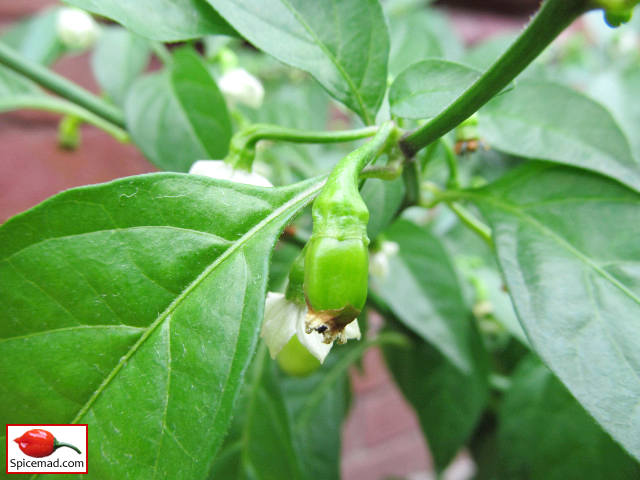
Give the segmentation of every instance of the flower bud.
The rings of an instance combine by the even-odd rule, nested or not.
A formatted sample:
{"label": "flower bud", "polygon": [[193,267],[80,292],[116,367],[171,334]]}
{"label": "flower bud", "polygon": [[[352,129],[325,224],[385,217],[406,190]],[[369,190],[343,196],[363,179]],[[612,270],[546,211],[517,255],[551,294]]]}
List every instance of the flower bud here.
{"label": "flower bud", "polygon": [[245,70],[240,68],[236,68],[228,71],[221,76],[218,81],[218,87],[229,103],[233,104],[238,103],[244,104],[252,108],[257,109],[262,105],[264,97],[264,89],[260,81],[254,76],[250,74]]}
{"label": "flower bud", "polygon": [[379,246],[370,256],[369,274],[380,279],[386,278],[389,273],[389,260],[397,255],[399,251],[399,246],[396,242],[388,241],[383,241]]}
{"label": "flower bud", "polygon": [[82,10],[74,8],[61,8],[57,17],[57,31],[58,37],[63,45],[70,49],[79,50],[84,50],[92,46],[96,41],[101,33],[98,25],[91,15]]}

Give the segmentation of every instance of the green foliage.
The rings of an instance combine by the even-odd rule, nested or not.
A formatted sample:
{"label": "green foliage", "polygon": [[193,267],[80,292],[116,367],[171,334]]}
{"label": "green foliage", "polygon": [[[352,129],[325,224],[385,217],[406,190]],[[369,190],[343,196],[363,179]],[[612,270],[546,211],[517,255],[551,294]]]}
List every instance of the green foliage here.
{"label": "green foliage", "polygon": [[138,0],[134,3],[127,0],[112,0],[108,1],[96,0],[64,0],[66,3],[112,19],[138,34],[152,39],[169,42],[197,38],[207,35],[227,35],[234,34],[233,30],[223,18],[218,15],[214,9],[209,6],[205,0]]}
{"label": "green foliage", "polygon": [[539,163],[529,163],[496,183],[478,192],[476,199],[491,223],[494,232],[497,255],[520,320],[535,350],[590,413],[633,455],[640,459],[640,443],[636,433],[640,427],[639,420],[628,414],[634,409],[640,394],[640,384],[635,373],[640,360],[637,342],[640,337],[640,326],[636,320],[640,314],[640,245],[637,240],[640,234],[640,196],[624,186],[587,172]]}
{"label": "green foliage", "polygon": [[587,478],[595,480],[634,479],[640,475],[640,466],[634,461],[600,429],[560,382],[536,358],[526,358],[514,374],[511,386],[501,406],[499,414],[498,450],[500,458],[500,478],[527,478],[533,480],[577,480]]}
{"label": "green foliage", "polygon": [[402,118],[421,119],[434,117],[448,106],[474,82],[480,77],[480,72],[470,67],[444,60],[426,60],[410,66],[398,76],[390,89],[389,98],[392,113]]}
{"label": "green foliage", "polygon": [[195,161],[208,158],[221,159],[226,155],[231,135],[231,126],[224,100],[214,80],[201,59],[188,49],[175,53],[173,64],[163,71],[142,77],[131,86],[126,102],[127,124],[132,138],[150,160],[163,169],[173,171],[186,172]]}
{"label": "green foliage", "polygon": [[54,63],[61,55],[65,53],[66,49],[57,36],[56,26],[59,7],[46,10],[38,15],[29,18],[13,26],[4,32],[0,37],[1,41],[11,46],[27,59],[39,63],[47,65]]}
{"label": "green foliage", "polygon": [[222,478],[280,479],[285,478],[331,480],[339,477],[339,459],[341,440],[341,425],[348,409],[348,397],[346,379],[346,370],[365,348],[342,349],[329,357],[321,369],[315,373],[304,378],[290,377],[279,369],[274,362],[269,362],[265,349],[259,350],[236,410],[237,414],[223,448],[209,475],[210,480]]}
{"label": "green foliage", "polygon": [[[262,313],[269,257],[277,236],[291,217],[319,191],[318,181],[280,189],[262,189],[176,174],[153,174],[102,185],[71,190],[6,223],[0,231],[2,250],[2,296],[8,320],[2,327],[2,358],[30,359],[19,368],[12,362],[2,362],[0,402],[13,408],[3,410],[3,422],[89,423],[92,430],[89,448],[99,451],[109,443],[109,451],[92,459],[92,472],[103,478],[120,478],[133,474],[145,479],[157,476],[203,478],[207,464],[200,458],[213,458],[224,437],[247,364],[251,358]],[[219,296],[220,289],[229,289],[234,295]]]}
{"label": "green foliage", "polygon": [[385,93],[389,43],[386,23],[378,0],[339,0],[331,2],[327,0],[308,2],[304,0],[262,0],[258,9],[250,0],[206,0],[220,13],[246,38],[257,47],[281,61],[309,72],[334,97],[346,105],[359,115],[365,123],[373,123]]}
{"label": "green foliage", "polygon": [[147,68],[150,58],[150,46],[147,40],[120,27],[112,27],[103,29],[101,36],[92,57],[92,66],[96,79],[103,90],[113,102],[121,106],[124,104],[128,90],[136,79]]}
{"label": "green foliage", "polygon": [[425,341],[430,343],[455,366],[463,372],[470,372],[473,364],[470,339],[472,330],[469,319],[470,314],[463,300],[457,276],[445,250],[440,241],[426,230],[406,221],[398,221],[385,234],[386,239],[396,242],[399,246],[399,254],[389,259],[389,272],[381,278],[372,277],[372,288],[391,309],[402,323]]}
{"label": "green foliage", "polygon": [[640,161],[634,159],[626,137],[607,110],[587,97],[575,92],[568,87],[551,83],[528,83],[523,82],[511,91],[495,98],[482,111],[481,133],[491,146],[499,150],[526,158],[553,161],[592,170],[611,177],[636,189],[640,190]]}
{"label": "green foliage", "polygon": [[[74,127],[86,121],[124,141],[131,140],[157,168],[179,173],[156,173],[65,191],[0,225],[0,296],[5,314],[0,326],[0,419],[6,423],[89,423],[89,479],[339,479],[342,430],[349,408],[348,370],[372,346],[381,346],[392,377],[416,414],[439,474],[465,448],[474,456],[478,480],[631,479],[640,476],[640,353],[640,135],[638,21],[605,33],[591,30],[549,50],[516,80],[517,76],[560,32],[591,5],[587,0],[547,0],[535,19],[517,39],[499,38],[465,51],[443,13],[417,0],[306,0],[64,0],[122,25],[101,24],[102,34],[90,57],[100,98],[45,68],[67,52],[56,38],[56,8],[7,28],[0,38],[0,112],[27,108],[62,113]],[[357,290],[362,340],[335,347],[321,366],[307,351],[287,350],[274,362],[260,340],[266,292],[285,290],[291,267],[312,235],[315,243],[357,242],[359,249],[324,248],[322,269],[304,284],[325,307]],[[305,303],[299,303],[292,323],[286,297],[281,302],[282,323],[268,321],[283,339],[293,337],[299,350],[316,338],[318,359],[330,348],[305,320]],[[210,175],[249,181],[262,174],[278,187],[263,188],[183,173],[197,160],[219,160]],[[259,92],[264,86],[264,104],[249,108],[222,95]],[[220,78],[237,66],[255,75],[244,84],[224,85]],[[477,111],[472,134],[455,129]],[[308,205],[322,191],[323,195],[312,220]],[[238,160],[254,174],[235,169]]]}

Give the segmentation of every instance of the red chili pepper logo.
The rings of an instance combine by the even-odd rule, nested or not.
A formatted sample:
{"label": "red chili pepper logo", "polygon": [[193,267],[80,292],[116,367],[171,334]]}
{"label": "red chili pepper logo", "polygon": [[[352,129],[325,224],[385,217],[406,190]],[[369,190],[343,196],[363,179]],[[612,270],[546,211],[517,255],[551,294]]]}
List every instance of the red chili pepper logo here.
{"label": "red chili pepper logo", "polygon": [[76,447],[72,445],[58,442],[50,432],[42,429],[34,429],[26,432],[20,437],[14,440],[18,444],[21,451],[25,454],[31,457],[40,458],[49,456],[56,450],[61,447],[67,447],[71,448],[80,454],[80,450]]}

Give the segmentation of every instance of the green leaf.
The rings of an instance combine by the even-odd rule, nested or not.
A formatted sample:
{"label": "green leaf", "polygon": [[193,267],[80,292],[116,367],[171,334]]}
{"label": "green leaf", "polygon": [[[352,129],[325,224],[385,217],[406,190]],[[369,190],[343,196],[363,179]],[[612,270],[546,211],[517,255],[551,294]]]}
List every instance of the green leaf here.
{"label": "green leaf", "polygon": [[385,347],[384,352],[387,363],[398,385],[415,410],[428,443],[437,469],[441,471],[451,462],[463,445],[467,442],[478,422],[487,403],[489,390],[488,379],[488,357],[481,340],[470,321],[467,326],[472,335],[470,342],[473,356],[471,371],[463,372],[446,358],[434,346],[415,338],[406,347]]}
{"label": "green leaf", "polygon": [[209,6],[205,0],[137,0],[133,2],[129,0],[64,0],[65,3],[81,8],[116,21],[132,31],[142,36],[156,40],[168,42],[192,39],[214,34],[231,35],[235,33],[232,27]]}
{"label": "green leaf", "polygon": [[[235,415],[242,415],[242,427],[239,438],[230,444],[232,449],[236,448],[236,442],[240,443],[238,460],[240,465],[233,468],[242,473],[238,478],[273,480],[285,479],[300,480],[305,479],[302,470],[301,459],[293,438],[292,429],[284,401],[284,395],[275,375],[276,365],[269,359],[266,349],[262,348],[256,359],[256,364],[246,386],[244,394],[246,397],[241,403],[245,408],[239,410]],[[209,474],[210,479],[226,478],[215,467]]]}
{"label": "green leaf", "polygon": [[432,59],[423,61],[413,65],[402,72],[396,79],[390,88],[389,99],[392,113],[402,118],[423,119],[435,117],[454,101],[473,83],[480,77],[481,72],[465,65],[443,60]]}
{"label": "green leaf", "polygon": [[203,478],[224,437],[241,383],[256,343],[263,312],[269,260],[274,243],[287,222],[317,194],[323,182],[314,180],[284,188],[261,188],[187,175],[161,173],[123,179],[107,184],[69,190],[6,222],[0,229],[0,289],[5,319],[0,328],[0,402],[3,423],[88,423],[92,475],[99,478]]}
{"label": "green leaf", "polygon": [[18,23],[10,28],[0,37],[0,41],[4,42],[12,47],[26,59],[38,63],[46,65],[51,65],[63,54],[67,51],[66,47],[59,41],[57,30],[57,20],[60,8],[52,8]]}
{"label": "green leaf", "polygon": [[128,89],[139,75],[143,73],[149,63],[151,52],[148,41],[119,27],[105,27],[94,51],[91,61],[96,80],[112,101],[118,105],[123,106]]}
{"label": "green leaf", "polygon": [[288,411],[292,420],[292,431],[299,450],[306,478],[316,480],[332,480],[340,478],[340,469],[342,426],[349,409],[349,397],[348,370],[364,353],[373,344],[364,340],[356,343],[350,342],[349,346],[335,346],[319,370],[305,378],[287,377],[284,373],[280,374],[281,382]]}
{"label": "green leaf", "polygon": [[289,272],[295,260],[301,251],[301,247],[288,242],[279,242],[276,246],[271,261],[269,272],[269,283],[268,290],[272,292],[284,292],[288,279]]}
{"label": "green leaf", "polygon": [[494,98],[481,111],[480,127],[482,136],[493,148],[522,157],[557,162],[592,170],[615,179],[640,191],[640,163],[633,158],[627,139],[608,111],[593,100],[564,86],[548,82],[523,82],[511,91]]}
{"label": "green leaf", "polygon": [[609,109],[625,132],[636,160],[640,162],[640,136],[637,132],[640,128],[640,106],[637,102],[628,100],[633,98],[640,83],[640,66],[634,64],[634,66],[622,74],[615,71],[603,74],[594,84],[590,85],[589,93]]}
{"label": "green leaf", "polygon": [[404,199],[405,189],[404,183],[401,177],[391,181],[387,181],[380,179],[368,179],[361,191],[362,197],[366,204],[370,214],[369,221],[367,225],[367,232],[368,236],[372,241],[392,223]]}
{"label": "green leaf", "polygon": [[453,60],[460,56],[463,48],[460,40],[457,36],[448,16],[435,9],[425,9],[421,2],[417,7],[398,15],[389,14],[389,19],[391,39],[391,46],[389,58],[389,70],[392,75],[396,75],[415,63],[428,58],[440,58]]}
{"label": "green leaf", "polygon": [[276,363],[270,360],[264,348],[259,350],[235,414],[234,426],[224,448],[209,474],[211,480],[223,478],[250,478],[256,480],[304,479],[333,480],[339,477],[339,465],[342,421],[347,411],[347,390],[346,373],[353,360],[362,353],[368,344],[363,342],[355,348],[335,350],[330,354],[321,369],[306,377],[289,377],[278,368]]}
{"label": "green leaf", "polygon": [[501,478],[526,478],[530,480],[566,480],[571,479],[608,480],[630,480],[640,478],[640,466],[604,433],[552,373],[535,358],[531,357],[522,362],[513,377],[512,384],[500,407],[498,440],[500,457]]}
{"label": "green leaf", "polygon": [[640,270],[640,195],[615,182],[586,171],[532,161],[496,183],[468,195],[479,205],[491,224],[499,262],[520,321],[534,349],[591,415],[636,458],[640,458],[640,416],[637,412],[640,399]]}
{"label": "green leaf", "polygon": [[195,161],[202,159],[222,159],[226,155],[231,136],[231,125],[225,102],[214,80],[200,58],[193,52],[186,49],[175,52],[173,65],[164,71],[140,78],[130,88],[125,107],[127,124],[132,138],[150,160],[163,169],[186,172]]}
{"label": "green leaf", "polygon": [[375,122],[375,115],[382,102],[386,89],[389,45],[388,30],[382,10],[377,0],[319,0],[311,2],[304,0],[262,0],[258,5],[251,0],[206,0],[240,33],[255,46],[283,62],[309,72],[330,94],[353,110],[368,124]]}
{"label": "green leaf", "polygon": [[371,276],[371,287],[388,305],[403,324],[420,337],[431,344],[462,372],[467,373],[473,370],[473,353],[471,347],[470,314],[462,297],[459,281],[447,253],[440,240],[427,230],[405,220],[398,220],[385,233],[385,239],[399,244],[399,254],[388,259],[389,271],[385,276]]}

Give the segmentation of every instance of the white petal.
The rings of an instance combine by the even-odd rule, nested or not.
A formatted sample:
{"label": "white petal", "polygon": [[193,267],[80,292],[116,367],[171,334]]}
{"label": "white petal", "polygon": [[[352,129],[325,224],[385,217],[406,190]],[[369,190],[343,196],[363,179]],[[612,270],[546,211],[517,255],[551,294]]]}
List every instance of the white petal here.
{"label": "white petal", "polygon": [[263,324],[260,336],[266,341],[271,357],[275,358],[282,349],[296,332],[296,323],[302,309],[304,314],[305,308],[298,306],[284,297],[284,294],[268,292],[265,303],[264,318]]}
{"label": "white petal", "polygon": [[357,319],[355,320],[354,320],[350,323],[346,325],[345,330],[346,338],[349,339],[355,339],[360,340],[361,338],[361,333]]}
{"label": "white petal", "polygon": [[306,307],[303,315],[301,315],[296,324],[296,333],[298,338],[302,345],[306,347],[308,351],[321,362],[322,364],[332,347],[332,343],[327,344],[323,342],[324,336],[316,331],[312,331],[310,334],[306,333]]}
{"label": "white petal", "polygon": [[240,183],[265,187],[272,187],[273,185],[265,178],[259,174],[238,169],[234,169],[233,167],[222,160],[198,160],[190,168],[189,173],[192,174],[206,176],[213,178],[228,180]]}
{"label": "white petal", "polygon": [[389,272],[389,257],[382,251],[378,251],[370,255],[369,267],[369,271],[370,275],[379,279],[385,279]]}
{"label": "white petal", "polygon": [[264,89],[260,81],[244,69],[238,68],[229,71],[222,75],[218,81],[218,85],[221,91],[230,103],[238,102],[249,106],[256,109],[262,105],[264,97]]}
{"label": "white petal", "polygon": [[395,242],[391,241],[383,241],[381,247],[381,251],[389,257],[391,257],[397,255],[399,251],[399,244]]}
{"label": "white petal", "polygon": [[235,170],[231,176],[230,180],[235,182],[240,183],[258,186],[265,187],[273,187],[273,185],[263,176],[253,172],[249,172],[244,170]]}
{"label": "white petal", "polygon": [[225,179],[229,180],[234,172],[233,167],[222,160],[198,160],[190,167],[189,173],[197,175],[207,176],[212,178]]}
{"label": "white petal", "polygon": [[61,8],[57,16],[57,33],[60,40],[66,47],[70,48],[83,50],[93,45],[97,39],[100,33],[100,29],[97,23],[90,14],[82,10],[74,8]]}

